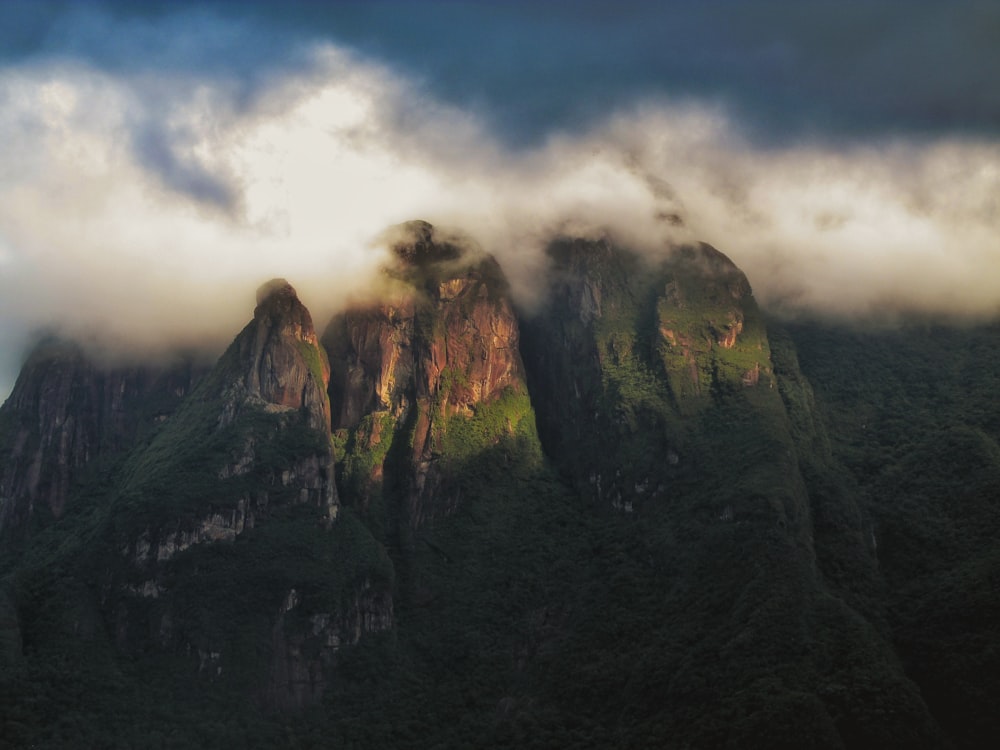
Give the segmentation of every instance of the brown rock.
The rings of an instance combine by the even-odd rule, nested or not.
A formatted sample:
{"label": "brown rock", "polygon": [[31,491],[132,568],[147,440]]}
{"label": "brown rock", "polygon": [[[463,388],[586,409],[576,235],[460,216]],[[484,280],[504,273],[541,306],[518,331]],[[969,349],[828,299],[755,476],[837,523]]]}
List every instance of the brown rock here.
{"label": "brown rock", "polygon": [[274,279],[258,289],[254,318],[235,340],[243,398],[292,409],[301,409],[307,416],[310,426],[328,432],[330,423],[330,407],[326,391],[330,375],[329,361],[317,338],[310,313],[298,299],[293,287],[282,279]]}
{"label": "brown rock", "polygon": [[[407,483],[410,500],[409,517],[414,526],[438,512],[446,512],[454,503],[446,497],[447,476],[438,460],[449,416],[471,415],[475,406],[498,398],[508,387],[526,391],[523,365],[519,353],[519,330],[502,272],[494,259],[437,239],[431,226],[418,221],[401,227],[394,251],[397,262],[386,273],[402,283],[391,301],[350,309],[334,318],[322,339],[334,362],[330,387],[335,429],[355,430],[366,415],[390,414],[398,432],[407,425]],[[365,441],[392,440],[395,434],[365,434]],[[372,469],[369,478],[373,483],[384,473],[381,463]]]}

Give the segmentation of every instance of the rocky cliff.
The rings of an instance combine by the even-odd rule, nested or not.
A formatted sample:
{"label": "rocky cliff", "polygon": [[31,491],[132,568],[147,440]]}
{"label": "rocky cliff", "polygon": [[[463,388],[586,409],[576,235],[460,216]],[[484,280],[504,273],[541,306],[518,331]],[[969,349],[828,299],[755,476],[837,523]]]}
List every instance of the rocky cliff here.
{"label": "rocky cliff", "polygon": [[[277,279],[261,287],[253,320],[244,328],[196,390],[144,449],[133,452],[126,464],[124,486],[127,492],[172,496],[196,536],[195,528],[214,528],[220,521],[235,534],[253,525],[253,518],[273,503],[311,505],[327,520],[336,518],[338,503],[334,472],[334,456],[329,437],[328,360],[317,340],[310,315],[287,282]],[[183,487],[170,486],[168,478],[178,475],[188,479]],[[178,505],[177,496],[188,496],[188,502]]]}
{"label": "rocky cliff", "polygon": [[265,409],[299,411],[310,428],[321,432],[328,431],[330,423],[330,406],[326,391],[330,376],[330,366],[325,350],[319,345],[310,313],[299,300],[293,287],[282,279],[275,279],[259,288],[253,320],[235,340],[233,358],[238,371],[226,391],[227,409],[220,424],[224,426],[233,420],[243,404],[264,405]]}
{"label": "rocky cliff", "polygon": [[[821,491],[814,497],[803,473],[801,450],[820,437],[810,432],[795,362],[785,361],[787,384],[780,388],[764,323],[745,277],[728,258],[706,244],[679,249],[655,264],[611,243],[569,240],[555,243],[549,250],[555,269],[546,307],[525,322],[525,361],[543,443],[568,480],[600,506],[643,518],[651,577],[663,592],[663,601],[647,607],[668,631],[698,633],[682,668],[674,661],[669,678],[648,677],[647,688],[667,701],[740,716],[727,732],[700,737],[704,744],[741,746],[767,735],[779,745],[783,736],[811,736],[818,746],[860,746],[889,739],[885,727],[908,727],[905,743],[938,742],[939,734],[923,702],[895,659],[887,633],[877,631],[878,612],[856,608],[828,592],[842,588],[824,574],[832,553],[826,538],[817,558],[814,507],[819,499],[826,520],[831,500]],[[853,692],[837,693],[833,686],[862,680],[891,700],[865,705]],[[874,576],[873,553],[862,544],[851,550],[860,587]],[[673,662],[640,627],[630,636],[669,663]],[[841,542],[862,540],[862,524],[841,527]],[[862,666],[831,655],[868,653],[874,660]],[[769,706],[769,720],[761,726],[752,705],[758,698]],[[782,392],[798,398],[792,423]],[[774,666],[796,664],[774,682]],[[695,675],[713,674],[711,686]]]}
{"label": "rocky cliff", "polygon": [[9,545],[25,538],[34,529],[41,528],[63,515],[76,482],[100,457],[111,458],[132,447],[136,438],[169,417],[207,368],[190,359],[179,359],[173,363],[141,366],[102,366],[75,344],[52,338],[41,342],[28,358],[10,396],[0,410],[0,540]]}
{"label": "rocky cliff", "polygon": [[[299,708],[322,697],[327,672],[340,646],[355,644],[363,633],[387,629],[392,624],[391,569],[374,541],[351,518],[340,524],[327,389],[330,371],[325,351],[319,346],[310,315],[288,283],[277,279],[260,288],[254,316],[198,388],[146,448],[134,452],[124,465],[114,542],[124,565],[101,595],[116,612],[116,638],[121,649],[145,648],[151,632],[161,648],[188,648],[199,654],[198,671],[213,680],[231,672],[257,686],[257,696],[270,707]],[[263,633],[264,621],[247,631],[247,623],[218,621],[221,600],[244,605],[249,598],[271,615],[268,679],[261,683],[263,667],[239,652],[240,639]],[[290,544],[333,568],[276,567],[264,591],[254,591],[252,582],[260,572],[252,561],[264,549],[281,558]],[[203,581],[218,577],[220,603],[210,604]],[[225,573],[233,558],[245,560],[246,570]],[[198,601],[204,613],[193,621],[184,614]],[[352,550],[355,557],[338,566],[335,556]],[[218,545],[229,545],[232,550],[221,554]]]}
{"label": "rocky cliff", "polygon": [[[707,245],[680,248],[664,261],[649,262],[606,241],[592,242],[566,240],[554,243],[549,251],[555,268],[546,306],[526,321],[525,350],[543,438],[551,453],[584,492],[628,512],[650,502],[668,502],[672,488],[694,464],[725,463],[738,459],[700,444],[706,432],[700,423],[728,402],[739,402],[760,420],[771,420],[780,439],[788,443],[784,414],[775,384],[766,330],[744,274],[725,256]],[[768,462],[781,462],[789,450],[761,444],[748,446]],[[802,507],[775,509],[784,516],[802,515]],[[738,510],[722,503],[716,512],[731,515]],[[785,476],[796,476],[797,468],[786,460]]]}
{"label": "rocky cliff", "polygon": [[[412,528],[437,515],[446,515],[456,507],[461,491],[454,480],[468,454],[515,435],[522,420],[531,418],[519,345],[519,329],[503,275],[495,259],[437,236],[430,224],[415,222],[397,229],[391,265],[384,270],[390,297],[384,302],[349,309],[330,322],[322,340],[333,361],[330,395],[337,407],[333,425],[345,450],[344,472],[346,484],[366,495],[380,492],[389,461],[397,460],[393,481],[406,498],[405,514]],[[503,422],[493,419],[503,411]]]}
{"label": "rocky cliff", "polygon": [[[72,479],[103,451],[109,456],[101,471],[82,477],[74,495],[94,504],[66,517],[52,529],[75,540],[70,550],[33,546],[24,565],[38,571],[37,601],[60,601],[74,630],[83,622],[96,640],[103,630],[118,652],[132,656],[153,653],[209,684],[248,693],[257,704],[280,709],[299,709],[320,699],[340,649],[357,643],[364,634],[392,628],[391,562],[365,529],[352,518],[340,519],[327,391],[330,369],[308,313],[287,281],[275,280],[260,288],[253,319],[189,394],[173,372],[152,377],[143,371],[101,371],[65,346],[34,357],[7,408],[7,414],[32,415],[37,436],[33,445],[16,431],[3,446],[17,458],[27,443],[43,457],[34,464],[12,463],[5,475],[13,488],[27,487],[25,498],[62,498]],[[77,579],[70,596],[48,570],[73,558]],[[31,467],[47,459],[55,472],[44,484]],[[169,413],[155,397],[163,389],[176,398]],[[20,616],[30,630],[38,621],[21,605]],[[260,642],[269,648],[244,651],[244,644]]]}

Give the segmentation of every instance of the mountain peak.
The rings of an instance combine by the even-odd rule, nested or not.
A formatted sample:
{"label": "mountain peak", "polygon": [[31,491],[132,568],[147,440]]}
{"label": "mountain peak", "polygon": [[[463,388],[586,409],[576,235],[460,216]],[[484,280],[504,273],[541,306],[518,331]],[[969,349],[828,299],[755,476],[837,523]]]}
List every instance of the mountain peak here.
{"label": "mountain peak", "polygon": [[259,332],[266,337],[272,328],[294,339],[314,345],[318,342],[311,315],[305,305],[300,301],[294,288],[289,282],[282,278],[275,278],[260,286],[256,294],[257,305],[254,311],[254,323],[259,327],[263,327]]}
{"label": "mountain peak", "polygon": [[329,376],[329,364],[325,353],[319,345],[311,315],[290,284],[284,278],[275,278],[259,287],[254,317],[235,340],[232,348],[247,396],[264,402],[289,408],[305,408],[314,427],[321,430],[329,430],[329,404],[325,393]]}
{"label": "mountain peak", "polygon": [[269,303],[285,301],[292,302],[298,302],[297,292],[288,281],[283,278],[275,278],[259,286],[256,295],[256,300],[257,306],[262,306]]}
{"label": "mountain peak", "polygon": [[464,255],[464,250],[458,245],[444,237],[430,223],[420,220],[414,220],[393,227],[387,235],[393,254],[398,261],[407,266],[420,267],[439,262],[456,260]]}

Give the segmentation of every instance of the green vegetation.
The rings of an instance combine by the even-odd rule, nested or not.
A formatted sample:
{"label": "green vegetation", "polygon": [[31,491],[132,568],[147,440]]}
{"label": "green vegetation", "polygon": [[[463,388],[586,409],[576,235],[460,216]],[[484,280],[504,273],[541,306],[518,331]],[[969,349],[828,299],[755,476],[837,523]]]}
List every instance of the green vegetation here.
{"label": "green vegetation", "polygon": [[338,431],[337,443],[341,446],[336,452],[340,466],[341,486],[347,496],[362,499],[366,502],[381,500],[382,469],[395,438],[397,419],[388,411],[366,414],[354,429]]}
{"label": "green vegetation", "polygon": [[448,463],[459,465],[490,449],[509,441],[524,441],[526,445],[538,445],[533,413],[528,395],[509,387],[495,400],[474,405],[471,417],[459,414],[451,416],[445,422],[440,450]]}
{"label": "green vegetation", "polygon": [[918,685],[934,717],[959,747],[988,747],[1000,733],[993,705],[1000,692],[1000,659],[995,646],[1000,624],[995,585],[1000,573],[1000,435],[1000,328],[995,324],[965,328],[915,324],[890,330],[851,329],[812,323],[789,326],[805,374],[814,386],[819,410],[828,427],[833,456],[847,468],[860,512],[869,520],[869,546],[876,548],[881,586],[877,588],[894,641],[907,672]]}
{"label": "green vegetation", "polygon": [[323,373],[324,367],[323,359],[325,356],[320,347],[298,339],[296,343],[298,351],[300,355],[306,363],[313,379],[321,388],[324,381]]}

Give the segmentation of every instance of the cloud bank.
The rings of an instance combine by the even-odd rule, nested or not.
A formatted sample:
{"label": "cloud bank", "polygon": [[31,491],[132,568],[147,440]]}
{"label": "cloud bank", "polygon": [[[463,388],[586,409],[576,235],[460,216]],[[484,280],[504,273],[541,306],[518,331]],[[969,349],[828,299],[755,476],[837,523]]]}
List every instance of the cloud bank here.
{"label": "cloud bank", "polygon": [[[21,348],[39,327],[55,327],[114,351],[146,352],[199,341],[222,347],[249,316],[255,287],[272,276],[286,276],[296,287],[320,324],[353,295],[362,294],[385,255],[374,241],[387,226],[417,217],[460,230],[498,257],[523,303],[538,299],[546,241],[555,233],[609,234],[650,254],[667,253],[671,242],[706,240],[728,254],[745,270],[762,304],[778,311],[856,317],[910,312],[982,317],[1000,312],[1000,139],[987,136],[880,137],[861,142],[795,140],[786,146],[752,139],[742,130],[739,112],[701,99],[648,98],[527,146],[511,146],[480,113],[437,100],[424,83],[325,42],[297,50],[297,64],[248,81],[229,70],[207,76],[190,69],[110,69],[52,56],[0,67],[0,142],[5,144],[0,184],[0,393],[6,393]],[[682,228],[663,218],[672,214],[684,217]]]}

